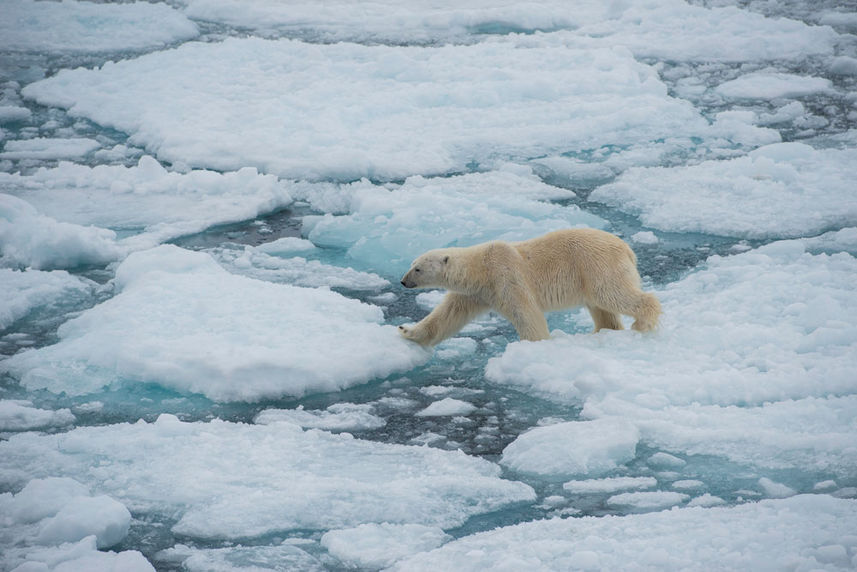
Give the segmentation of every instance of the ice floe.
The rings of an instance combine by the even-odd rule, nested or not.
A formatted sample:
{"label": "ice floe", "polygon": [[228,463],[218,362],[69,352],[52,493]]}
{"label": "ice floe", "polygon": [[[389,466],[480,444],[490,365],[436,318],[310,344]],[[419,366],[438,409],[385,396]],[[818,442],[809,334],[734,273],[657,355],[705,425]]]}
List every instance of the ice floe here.
{"label": "ice floe", "polygon": [[[847,253],[809,255],[800,241],[782,241],[735,256],[710,258],[704,267],[659,292],[665,310],[660,330],[648,337],[627,331],[575,336],[554,332],[553,340],[536,344],[519,342],[508,345],[503,355],[488,360],[486,377],[565,402],[584,403],[583,416],[609,425],[611,419],[638,428],[642,441],[667,451],[716,455],[758,467],[809,469],[851,475],[857,465],[854,419],[857,409],[853,371],[857,349],[857,304],[851,292],[857,261]],[[533,445],[531,455],[554,459],[553,441]]]}
{"label": "ice floe", "polygon": [[152,157],[143,155],[134,166],[102,165],[92,167],[64,162],[53,168],[42,168],[29,175],[0,173],[0,190],[26,201],[42,215],[66,223],[109,229],[123,235],[116,245],[126,252],[151,247],[171,239],[201,231],[213,225],[246,220],[284,208],[293,201],[289,190],[300,185],[278,180],[273,176],[259,174],[253,167],[225,173],[202,170],[193,170],[183,173],[167,170]]}
{"label": "ice floe", "polygon": [[374,429],[386,426],[386,419],[372,413],[374,407],[370,404],[337,403],[332,405],[323,411],[306,410],[301,406],[294,410],[274,409],[267,409],[259,413],[254,419],[255,424],[268,424],[280,422],[286,422],[298,425],[304,428],[313,428],[331,431],[354,431]]}
{"label": "ice floe", "polygon": [[[36,309],[57,308],[66,302],[77,297],[85,297],[92,293],[95,288],[95,284],[85,279],[72,275],[65,271],[59,270],[49,272],[34,270],[21,271],[8,268],[0,268],[0,289],[3,293],[0,303],[0,332],[10,327],[18,320],[22,319]],[[0,230],[4,225],[0,220]]]}
{"label": "ice floe", "polygon": [[117,4],[104,4],[86,1],[66,0],[59,2],[44,2],[33,0],[3,0],[3,17],[0,21],[0,50],[85,53],[96,52],[139,50],[159,47],[196,37],[200,34],[197,26],[180,12],[164,4],[137,2]]}
{"label": "ice floe", "polygon": [[86,138],[34,138],[36,139],[12,140],[6,142],[0,154],[0,159],[79,159],[102,146],[98,141]]}
{"label": "ice floe", "polygon": [[764,146],[742,157],[723,161],[707,161],[697,165],[670,168],[658,167],[632,168],[612,183],[599,187],[589,197],[636,215],[649,227],[677,232],[696,232],[752,238],[765,238],[810,236],[836,227],[853,226],[857,218],[857,197],[853,191],[853,165],[857,163],[857,149],[814,149],[807,144],[794,142]]}
{"label": "ice floe", "polygon": [[67,108],[72,116],[84,117],[131,134],[131,139],[162,160],[225,171],[248,166],[287,178],[353,180],[363,177],[394,180],[417,174],[441,174],[464,171],[471,165],[490,166],[510,159],[533,158],[610,146],[629,147],[668,139],[692,147],[694,137],[715,148],[732,148],[746,139],[780,137],[774,132],[751,126],[711,125],[691,104],[669,96],[655,69],[638,62],[622,48],[572,48],[538,36],[491,41],[466,46],[420,47],[367,46],[343,43],[320,45],[291,40],[231,39],[216,43],[189,42],[177,48],[90,69],[63,70],[48,79],[27,85],[21,94],[44,104]]}
{"label": "ice floe", "polygon": [[715,90],[719,94],[730,98],[745,99],[761,99],[766,100],[778,98],[792,98],[827,92],[833,90],[833,83],[826,78],[806,76],[776,72],[757,72],[740,76],[735,79],[720,84]]}
{"label": "ice floe", "polygon": [[501,479],[498,465],[463,454],[430,448],[376,443],[316,430],[304,431],[290,423],[250,425],[220,421],[185,423],[170,415],[161,415],[156,422],[82,427],[60,435],[18,434],[0,443],[0,481],[5,487],[24,478],[41,478],[51,475],[76,479],[95,493],[112,496],[137,514],[175,513],[174,533],[196,538],[248,538],[292,530],[322,530],[354,527],[365,523],[415,524],[446,529],[462,525],[470,516],[497,510],[512,503],[535,500],[535,493],[527,484]]}
{"label": "ice floe", "polygon": [[466,246],[490,240],[525,240],[552,230],[574,226],[600,227],[606,224],[601,218],[583,211],[574,205],[563,206],[544,200],[574,197],[572,192],[542,183],[528,168],[508,166],[502,170],[442,178],[411,177],[404,184],[387,187],[366,182],[352,185],[349,214],[337,215],[315,215],[304,217],[304,231],[312,242],[321,246],[346,248],[350,258],[358,260],[370,268],[390,274],[398,279],[416,257],[427,250],[448,246]]}
{"label": "ice floe", "polygon": [[0,536],[0,563],[6,570],[78,570],[117,569],[148,572],[154,569],[139,552],[130,551],[118,553],[98,551],[118,544],[128,535],[132,516],[123,504],[108,496],[103,495],[93,496],[87,487],[74,479],[49,477],[30,480],[17,494],[5,493],[0,495],[0,523],[4,524]]}
{"label": "ice floe", "polygon": [[31,402],[24,400],[5,400],[0,400],[0,431],[17,431],[39,429],[51,427],[60,427],[72,424],[76,418],[69,409],[50,410],[35,408]]}
{"label": "ice floe", "polygon": [[386,523],[369,523],[354,528],[329,531],[322,536],[321,543],[329,552],[343,562],[353,566],[375,569],[384,568],[411,554],[428,551],[438,547],[452,538],[441,529],[417,524],[403,524],[397,525]]}
{"label": "ice floe", "polygon": [[212,399],[254,401],[267,397],[298,396],[311,392],[335,390],[411,368],[427,358],[425,351],[401,339],[395,327],[379,324],[384,320],[382,309],[347,298],[326,289],[305,288],[269,283],[227,273],[209,256],[166,245],[130,255],[116,270],[117,295],[61,326],[57,345],[19,353],[0,365],[3,370],[14,373],[24,386],[77,395],[96,392],[115,384],[154,383],[184,393],[201,393]]}
{"label": "ice floe", "polygon": [[627,568],[630,563],[642,570],[725,570],[774,568],[845,570],[853,568],[857,541],[853,531],[857,525],[857,501],[837,499],[823,495],[804,495],[784,500],[768,500],[727,508],[689,508],[621,517],[589,517],[545,520],[516,525],[481,533],[452,542],[434,551],[417,555],[399,562],[391,570],[414,572],[453,569],[463,571],[506,570],[510,569],[539,571],[580,569],[611,570]]}

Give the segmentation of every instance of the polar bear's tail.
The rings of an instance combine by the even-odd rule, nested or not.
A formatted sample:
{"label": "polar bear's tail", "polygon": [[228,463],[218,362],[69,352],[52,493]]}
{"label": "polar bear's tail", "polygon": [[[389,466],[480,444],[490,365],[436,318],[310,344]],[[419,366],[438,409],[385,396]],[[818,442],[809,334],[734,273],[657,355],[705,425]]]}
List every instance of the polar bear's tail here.
{"label": "polar bear's tail", "polygon": [[632,314],[635,319],[631,329],[643,332],[651,331],[657,328],[660,314],[662,313],[660,302],[653,294],[647,293],[641,293]]}

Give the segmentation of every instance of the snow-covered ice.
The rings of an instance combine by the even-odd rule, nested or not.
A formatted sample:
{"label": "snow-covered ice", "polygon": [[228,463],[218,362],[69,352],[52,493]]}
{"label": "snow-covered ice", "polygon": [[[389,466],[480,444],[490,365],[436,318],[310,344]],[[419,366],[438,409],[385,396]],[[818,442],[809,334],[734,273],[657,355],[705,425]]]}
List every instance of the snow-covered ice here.
{"label": "snow-covered ice", "polygon": [[34,407],[31,402],[20,400],[0,400],[0,431],[17,431],[39,429],[58,426],[60,427],[72,424],[76,419],[69,409],[49,410]]}
{"label": "snow-covered ice", "polygon": [[664,570],[809,569],[851,570],[857,541],[853,531],[857,525],[857,501],[837,499],[822,495],[804,495],[784,500],[769,500],[728,508],[689,508],[621,517],[590,517],[546,520],[526,523],[481,533],[452,542],[434,551],[420,554],[400,562],[392,570],[414,572],[452,569],[467,571],[523,569],[536,571],[582,569],[622,569],[629,565],[646,570]]}
{"label": "snow-covered ice", "polygon": [[64,138],[60,139],[42,138],[15,140],[7,141],[0,153],[0,159],[70,159],[81,158],[102,146],[98,141],[86,138]]}
{"label": "snow-covered ice", "polygon": [[354,528],[329,531],[322,536],[321,543],[332,554],[344,562],[354,566],[373,569],[386,567],[411,554],[431,550],[440,546],[452,538],[439,528],[415,524],[396,525],[387,523],[364,524]]}
{"label": "snow-covered ice", "polygon": [[462,171],[472,164],[491,165],[504,160],[594,149],[607,145],[629,146],[664,140],[699,138],[716,147],[738,145],[750,132],[773,133],[743,124],[738,130],[719,124],[711,125],[688,102],[671,97],[652,67],[639,63],[626,50],[611,48],[574,48],[540,41],[540,37],[485,42],[469,46],[419,47],[367,46],[343,43],[319,45],[290,40],[230,39],[217,43],[189,42],[177,48],[90,69],[61,70],[57,75],[24,87],[22,94],[43,104],[68,108],[70,113],[129,133],[132,140],[163,160],[219,170],[235,170],[247,166],[288,178],[353,180],[363,176],[390,180],[418,174],[438,174]]}
{"label": "snow-covered ice", "polygon": [[472,403],[449,397],[434,402],[424,409],[415,414],[421,417],[466,416],[473,412],[477,408]]}
{"label": "snow-covered ice", "polygon": [[0,50],[86,53],[90,52],[123,51],[156,48],[196,37],[199,33],[197,26],[181,13],[164,4],[137,2],[117,4],[103,4],[86,1],[66,0],[59,2],[43,2],[35,0],[3,0],[3,16],[0,20]]}
{"label": "snow-covered ice", "polygon": [[185,423],[170,415],[162,415],[156,422],[82,427],[60,435],[18,434],[0,443],[0,452],[6,461],[0,469],[0,481],[8,485],[28,476],[40,478],[55,474],[78,481],[97,494],[112,496],[137,514],[154,514],[167,509],[177,517],[174,532],[200,539],[260,537],[271,533],[305,529],[319,530],[354,527],[365,523],[417,524],[445,529],[462,525],[468,517],[517,503],[535,500],[535,493],[528,485],[500,478],[500,468],[492,463],[460,453],[431,448],[377,443],[316,430],[305,431],[288,422],[252,426],[221,421]]}
{"label": "snow-covered ice", "polygon": [[79,277],[62,270],[57,270],[48,272],[36,270],[19,271],[8,268],[0,268],[0,289],[4,294],[0,302],[0,332],[10,327],[18,320],[26,316],[36,309],[55,308],[61,305],[63,301],[67,301],[76,297],[84,297],[90,295],[96,287],[91,281]]}
{"label": "snow-covered ice", "polygon": [[305,410],[302,406],[292,410],[276,409],[267,409],[259,413],[254,419],[255,424],[268,424],[280,422],[286,422],[298,425],[304,428],[313,428],[331,431],[355,431],[380,428],[387,424],[383,417],[372,414],[373,406],[369,404],[359,404],[337,403],[322,411]]}
{"label": "snow-covered ice", "polygon": [[836,227],[853,226],[857,216],[857,196],[853,191],[853,165],[857,163],[857,149],[814,149],[807,144],[794,142],[764,146],[738,158],[722,161],[707,161],[697,165],[670,168],[660,167],[631,168],[612,183],[600,187],[589,197],[638,216],[649,227],[676,232],[695,232],[752,238],[765,238],[810,236]]}
{"label": "snow-covered ice", "polygon": [[414,367],[426,358],[425,351],[402,339],[394,326],[384,325],[381,308],[349,299],[328,290],[269,283],[227,273],[209,256],[166,245],[130,255],[116,270],[118,295],[61,326],[59,344],[22,352],[0,364],[0,368],[15,375],[25,387],[82,395],[132,383],[156,383],[182,393],[200,393],[216,400],[256,400],[340,389]]}

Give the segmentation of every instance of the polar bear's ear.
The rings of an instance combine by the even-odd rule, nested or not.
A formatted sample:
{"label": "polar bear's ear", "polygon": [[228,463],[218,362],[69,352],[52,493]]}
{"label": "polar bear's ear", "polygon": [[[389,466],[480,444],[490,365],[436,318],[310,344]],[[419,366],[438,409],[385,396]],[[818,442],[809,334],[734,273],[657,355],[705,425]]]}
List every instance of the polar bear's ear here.
{"label": "polar bear's ear", "polygon": [[449,259],[449,255],[446,255],[443,259],[443,264],[444,264],[448,263]]}

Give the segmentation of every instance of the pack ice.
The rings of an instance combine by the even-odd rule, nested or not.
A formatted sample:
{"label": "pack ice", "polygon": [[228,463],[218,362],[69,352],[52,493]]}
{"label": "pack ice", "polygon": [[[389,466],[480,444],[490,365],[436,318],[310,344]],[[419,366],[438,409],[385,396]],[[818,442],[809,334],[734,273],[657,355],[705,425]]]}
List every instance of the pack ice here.
{"label": "pack ice", "polygon": [[326,290],[265,282],[227,273],[208,255],[166,245],[130,255],[116,270],[117,295],[62,325],[59,344],[17,354],[2,363],[2,370],[17,376],[25,387],[82,395],[134,383],[155,383],[182,393],[200,393],[212,399],[249,401],[339,389],[414,367],[426,358],[424,351],[402,340],[393,326],[381,325],[384,319],[381,309]]}

